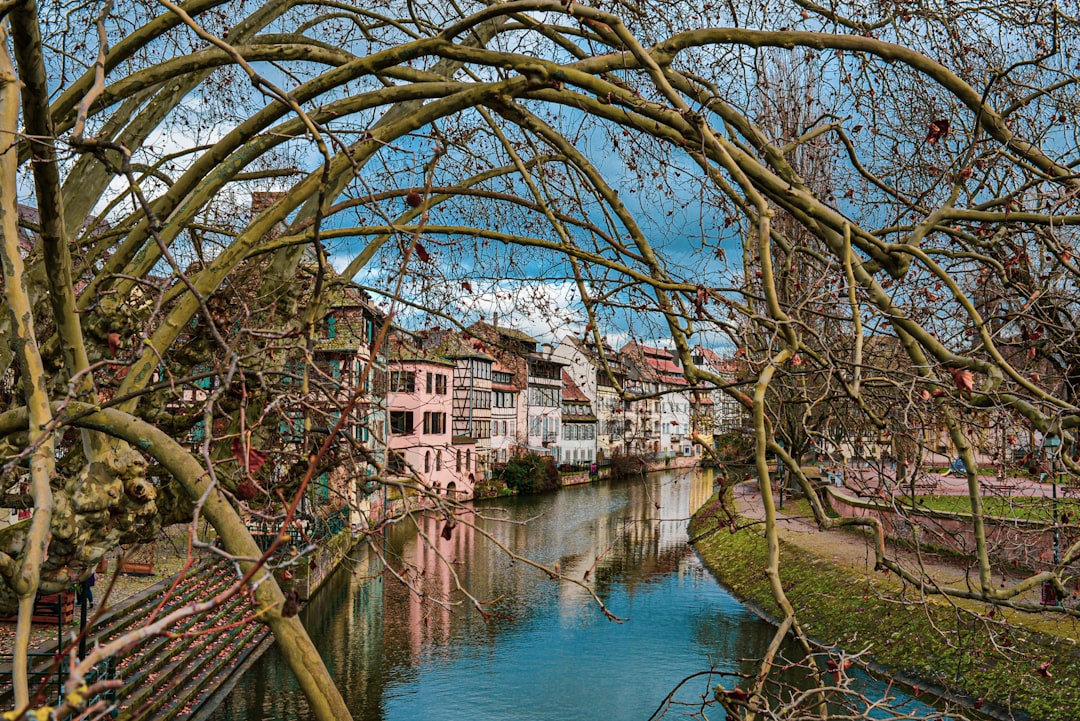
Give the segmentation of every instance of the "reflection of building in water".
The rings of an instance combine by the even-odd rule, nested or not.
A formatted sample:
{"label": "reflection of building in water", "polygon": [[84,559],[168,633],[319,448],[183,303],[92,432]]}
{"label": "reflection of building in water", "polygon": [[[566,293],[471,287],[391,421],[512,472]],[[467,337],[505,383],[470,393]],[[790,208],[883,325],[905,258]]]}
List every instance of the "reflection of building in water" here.
{"label": "reflection of building in water", "polygon": [[457,517],[449,522],[443,514],[430,511],[414,515],[415,528],[400,551],[400,557],[389,561],[401,579],[388,578],[388,592],[405,597],[404,601],[396,606],[405,612],[387,619],[388,632],[391,636],[407,639],[411,657],[416,658],[426,644],[436,646],[448,643],[450,639],[451,614],[474,613],[471,603],[458,587],[466,587],[470,593],[476,594],[478,590],[468,583],[463,572],[476,558],[476,535],[472,516]]}
{"label": "reflection of building in water", "polygon": [[[564,577],[580,580],[585,579],[585,570],[594,590],[602,596],[613,582],[623,583],[632,595],[636,585],[675,571],[681,574],[688,568],[686,561],[692,554],[686,543],[689,518],[712,494],[712,470],[695,470],[673,475],[666,474],[630,484],[628,503],[619,513],[603,515],[593,521],[587,534],[589,550],[560,559]],[[565,616],[575,616],[589,611],[580,601],[590,595],[585,589],[566,583],[560,591],[560,608]]]}

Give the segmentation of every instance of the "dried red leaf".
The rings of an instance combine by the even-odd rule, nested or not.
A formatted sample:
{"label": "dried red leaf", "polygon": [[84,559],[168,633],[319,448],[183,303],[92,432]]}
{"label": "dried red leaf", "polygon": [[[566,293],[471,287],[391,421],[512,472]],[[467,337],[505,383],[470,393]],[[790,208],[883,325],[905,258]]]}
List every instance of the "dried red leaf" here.
{"label": "dried red leaf", "polygon": [[285,618],[296,616],[299,610],[299,596],[297,590],[292,588],[288,593],[281,609],[281,616]]}
{"label": "dried red leaf", "polygon": [[947,135],[950,128],[950,123],[948,119],[936,119],[930,123],[929,129],[926,138],[927,143],[934,143]]}
{"label": "dried red leaf", "polygon": [[430,262],[431,258],[428,252],[421,243],[417,242],[415,245],[415,253],[419,260],[423,262]]}
{"label": "dried red leaf", "polygon": [[1038,666],[1038,672],[1043,676],[1047,678],[1051,678],[1052,674],[1049,669],[1052,661],[1045,661]]}
{"label": "dried red leaf", "polygon": [[447,521],[449,522],[445,523],[440,534],[441,538],[448,541],[452,539],[452,534],[454,529],[456,525],[451,521]]}
{"label": "dried red leaf", "polygon": [[468,293],[472,293],[473,289],[469,281],[466,280],[461,282],[461,287],[464,291]]}
{"label": "dried red leaf", "polygon": [[410,190],[405,198],[407,205],[413,208],[419,207],[423,202],[423,196],[415,190]]}
{"label": "dried red leaf", "polygon": [[971,393],[974,387],[974,377],[972,371],[965,369],[951,369],[950,367],[949,371],[957,388],[962,392]]}
{"label": "dried red leaf", "polygon": [[249,479],[243,479],[237,487],[235,494],[238,499],[242,501],[249,501],[257,495],[257,488]]}
{"label": "dried red leaf", "polygon": [[926,389],[921,389],[920,396],[923,401],[929,401],[931,398],[931,393]]}
{"label": "dried red leaf", "polygon": [[119,333],[115,332],[111,332],[107,334],[108,348],[111,356],[115,357],[115,356],[121,345],[121,338]]}
{"label": "dried red leaf", "polygon": [[254,473],[258,471],[268,460],[267,454],[251,446],[247,448],[246,462],[245,463],[244,442],[240,437],[235,437],[232,443],[232,454],[234,459],[246,467],[249,472]]}

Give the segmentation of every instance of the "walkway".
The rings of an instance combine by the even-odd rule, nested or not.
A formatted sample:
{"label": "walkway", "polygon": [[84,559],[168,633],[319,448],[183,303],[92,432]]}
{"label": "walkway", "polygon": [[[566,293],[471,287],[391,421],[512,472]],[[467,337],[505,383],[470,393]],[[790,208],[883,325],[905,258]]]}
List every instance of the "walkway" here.
{"label": "walkway", "polygon": [[[874,575],[875,554],[869,533],[856,529],[820,530],[812,517],[778,510],[777,525],[781,539],[835,564],[867,576]],[[923,550],[918,553],[887,541],[889,553],[904,568],[918,575],[921,568],[941,585],[965,586],[967,581],[977,583],[977,572],[972,563],[966,563],[954,556]],[[756,481],[746,481],[733,488],[737,513],[747,519],[764,521],[764,509]],[[949,479],[942,479],[940,494],[960,488]],[[1038,602],[1038,590],[1033,590],[1022,598]],[[1010,574],[1007,580],[1017,580],[1022,576]],[[1026,489],[1035,495],[1037,488]],[[961,492],[966,493],[966,485]]]}

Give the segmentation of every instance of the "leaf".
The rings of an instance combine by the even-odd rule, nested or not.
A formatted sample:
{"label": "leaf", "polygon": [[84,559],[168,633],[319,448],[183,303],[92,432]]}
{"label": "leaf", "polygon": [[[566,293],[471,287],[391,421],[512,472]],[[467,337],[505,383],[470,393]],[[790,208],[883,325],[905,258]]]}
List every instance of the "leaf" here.
{"label": "leaf", "polygon": [[926,389],[921,389],[920,396],[923,401],[929,401],[931,398],[931,393]]}
{"label": "leaf", "polygon": [[1052,661],[1045,661],[1038,666],[1038,672],[1043,676],[1047,678],[1051,678],[1052,674],[1049,669]]}
{"label": "leaf", "polygon": [[440,534],[441,538],[448,541],[452,539],[452,534],[454,529],[456,525],[451,521],[447,521],[444,525]]}
{"label": "leaf", "polygon": [[926,142],[933,144],[947,135],[950,128],[950,123],[948,119],[936,119],[930,123],[929,129],[926,138]]}
{"label": "leaf", "polygon": [[974,386],[974,377],[972,371],[965,369],[948,369],[951,375],[955,384],[959,390],[970,394],[973,390]]}
{"label": "leaf", "polygon": [[281,616],[284,618],[289,618],[297,615],[299,608],[299,596],[296,589],[291,589],[288,593],[281,609]]}
{"label": "leaf", "polygon": [[121,338],[119,333],[115,332],[111,332],[107,334],[108,348],[111,356],[115,357],[115,356],[121,345]]}
{"label": "leaf", "polygon": [[410,190],[406,196],[405,200],[408,207],[416,208],[423,204],[423,196],[415,190]]}
{"label": "leaf", "polygon": [[233,458],[250,472],[255,473],[268,461],[268,454],[248,445],[246,458],[245,460],[244,448],[245,444],[240,437],[234,437],[232,444],[232,450]]}
{"label": "leaf", "polygon": [[431,258],[429,253],[420,242],[416,242],[415,247],[415,253],[421,262],[430,262]]}
{"label": "leaf", "polygon": [[473,289],[470,282],[466,280],[461,282],[461,287],[464,291],[468,293],[472,293]]}
{"label": "leaf", "polygon": [[240,501],[249,501],[257,495],[257,487],[248,479],[244,479],[238,484],[235,495]]}

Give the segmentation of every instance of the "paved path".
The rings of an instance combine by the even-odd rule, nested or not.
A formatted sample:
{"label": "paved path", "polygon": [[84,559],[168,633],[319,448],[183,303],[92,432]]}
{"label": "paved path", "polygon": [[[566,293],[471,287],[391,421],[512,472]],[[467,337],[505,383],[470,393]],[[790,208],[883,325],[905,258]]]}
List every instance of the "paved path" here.
{"label": "paved path", "polygon": [[[980,477],[980,484],[984,494],[989,495],[995,494],[1028,497],[1050,497],[1054,491],[1054,484],[1026,476],[989,474],[984,472]],[[859,495],[878,496],[877,491],[883,486],[889,490],[896,488],[895,468],[854,467],[850,466],[844,470],[844,487]],[[966,477],[955,475],[921,471],[915,477],[916,492],[920,495],[966,495],[968,490]],[[1075,494],[1074,487],[1060,484],[1056,490],[1061,497]],[[909,489],[910,479],[905,479],[902,489]]]}
{"label": "paved path", "polygon": [[[777,510],[777,524],[781,539],[797,546],[817,556],[871,578],[887,581],[880,572],[874,572],[875,555],[870,536],[865,532],[855,529],[840,529],[820,531],[814,519]],[[889,554],[903,567],[918,575],[920,568],[942,585],[965,586],[967,580],[977,586],[978,574],[974,564],[955,557],[926,551],[916,552],[888,543]],[[764,522],[764,509],[756,481],[748,481],[735,486],[734,493],[736,511],[745,518]],[[1038,592],[1032,591],[1025,600],[1038,600]],[[1008,580],[1014,580],[1020,576],[1010,576]]]}

